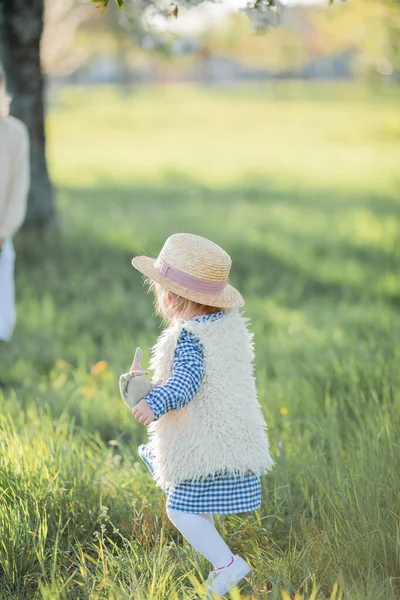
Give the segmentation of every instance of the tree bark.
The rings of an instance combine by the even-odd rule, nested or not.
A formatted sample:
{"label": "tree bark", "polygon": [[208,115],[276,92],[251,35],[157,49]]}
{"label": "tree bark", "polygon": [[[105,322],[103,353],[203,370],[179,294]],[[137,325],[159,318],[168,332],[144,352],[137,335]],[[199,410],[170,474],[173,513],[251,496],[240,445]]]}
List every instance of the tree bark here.
{"label": "tree bark", "polygon": [[28,200],[28,206],[25,225],[41,229],[54,222],[55,211],[54,204],[54,190],[48,174],[46,158],[46,142],[44,118],[44,77],[41,69],[40,52],[40,42],[43,29],[44,0],[0,0],[0,56],[6,72],[8,89],[12,97],[11,114],[20,119],[27,125],[30,137],[31,185]]}

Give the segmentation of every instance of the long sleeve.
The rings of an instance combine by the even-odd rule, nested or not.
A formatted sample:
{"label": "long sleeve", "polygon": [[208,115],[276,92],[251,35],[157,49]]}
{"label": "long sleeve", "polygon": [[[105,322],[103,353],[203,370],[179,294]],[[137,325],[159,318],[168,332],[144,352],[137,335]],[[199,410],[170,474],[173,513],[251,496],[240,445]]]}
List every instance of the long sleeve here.
{"label": "long sleeve", "polygon": [[144,399],[152,409],[157,420],[164,414],[172,410],[177,410],[186,406],[199,390],[203,376],[203,347],[199,340],[192,334],[183,330],[179,339],[176,347],[172,373],[170,377],[164,385],[154,387],[148,395]]}
{"label": "long sleeve", "polygon": [[11,160],[9,167],[10,167],[8,185],[1,186],[0,195],[3,193],[4,197],[0,199],[0,240],[12,237],[22,225],[25,217],[27,205],[27,199],[30,182],[29,139],[26,127],[20,121],[17,128],[13,129],[8,132],[14,134],[13,144],[14,148],[14,153],[8,155]]}

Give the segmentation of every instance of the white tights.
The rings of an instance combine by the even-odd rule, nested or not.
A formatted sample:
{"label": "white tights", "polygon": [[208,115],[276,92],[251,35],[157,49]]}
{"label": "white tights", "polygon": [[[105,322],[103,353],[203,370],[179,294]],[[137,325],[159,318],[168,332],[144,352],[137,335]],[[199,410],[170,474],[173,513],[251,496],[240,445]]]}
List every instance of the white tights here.
{"label": "white tights", "polygon": [[215,568],[220,568],[226,565],[231,561],[233,554],[218,532],[214,525],[213,515],[210,513],[190,513],[178,510],[167,508],[167,513],[168,517],[189,543],[209,561],[213,564]]}

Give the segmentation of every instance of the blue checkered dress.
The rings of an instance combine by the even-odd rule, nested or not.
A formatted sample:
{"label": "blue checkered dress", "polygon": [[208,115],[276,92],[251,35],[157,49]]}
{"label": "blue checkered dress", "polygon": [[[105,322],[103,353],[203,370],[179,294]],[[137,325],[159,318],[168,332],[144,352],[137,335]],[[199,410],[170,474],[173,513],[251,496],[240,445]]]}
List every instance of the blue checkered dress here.
{"label": "blue checkered dress", "polygon": [[[250,471],[247,475],[236,478],[228,473],[217,474],[202,481],[187,480],[177,485],[167,485],[162,488],[167,497],[166,507],[174,509],[194,513],[215,513],[226,514],[246,512],[257,509],[261,503],[261,478]],[[145,399],[151,407],[157,420],[168,411],[183,408],[194,396],[200,388],[203,375],[203,347],[199,339],[183,328],[176,347],[172,373],[165,385],[154,388]],[[149,445],[142,444],[138,449],[139,455],[146,465],[153,477],[154,473],[152,464],[153,456]],[[195,317],[196,321],[213,321],[218,319],[225,313],[221,311],[213,314]]]}

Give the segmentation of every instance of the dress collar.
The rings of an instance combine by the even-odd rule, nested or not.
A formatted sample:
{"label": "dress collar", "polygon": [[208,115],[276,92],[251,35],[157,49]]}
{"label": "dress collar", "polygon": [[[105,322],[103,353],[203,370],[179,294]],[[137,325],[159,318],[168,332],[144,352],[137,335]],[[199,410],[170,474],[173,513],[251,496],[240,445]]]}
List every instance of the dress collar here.
{"label": "dress collar", "polygon": [[214,321],[219,319],[226,314],[225,311],[222,310],[215,313],[197,316],[189,320],[192,320],[198,322],[210,321]]}
{"label": "dress collar", "polygon": [[222,310],[215,313],[197,316],[190,319],[183,319],[179,320],[180,323],[189,322],[187,321],[204,322],[210,322],[215,321],[219,319],[225,315],[227,313],[223,310]]}

